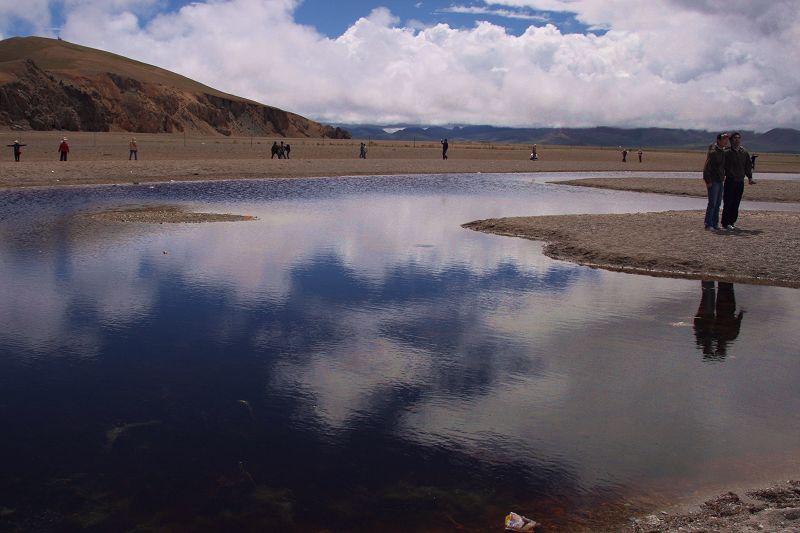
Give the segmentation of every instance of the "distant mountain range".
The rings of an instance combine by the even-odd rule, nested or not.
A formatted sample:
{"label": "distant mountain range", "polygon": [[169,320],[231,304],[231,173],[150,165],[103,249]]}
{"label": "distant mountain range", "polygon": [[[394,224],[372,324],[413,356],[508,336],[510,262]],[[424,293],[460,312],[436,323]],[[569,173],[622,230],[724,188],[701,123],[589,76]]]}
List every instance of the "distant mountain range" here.
{"label": "distant mountain range", "polygon": [[[704,148],[714,141],[716,133],[700,130],[669,129],[663,128],[645,128],[627,129],[607,127],[581,128],[514,128],[487,126],[424,127],[409,125],[388,126],[341,124],[340,127],[349,131],[353,138],[379,140],[400,140],[437,141],[444,138],[453,141],[590,146],[640,148],[680,148],[693,149]],[[800,131],[793,129],[776,129],[762,133],[742,131],[745,146],[752,152],[765,152],[800,153]]]}
{"label": "distant mountain range", "polygon": [[35,37],[17,37],[0,41],[0,126],[17,130],[122,131],[148,133],[189,132],[208,135],[278,135],[288,137],[317,137],[348,138],[349,134],[342,129],[321,124],[290,112],[222,92],[166,70],[117,55],[60,40]]}

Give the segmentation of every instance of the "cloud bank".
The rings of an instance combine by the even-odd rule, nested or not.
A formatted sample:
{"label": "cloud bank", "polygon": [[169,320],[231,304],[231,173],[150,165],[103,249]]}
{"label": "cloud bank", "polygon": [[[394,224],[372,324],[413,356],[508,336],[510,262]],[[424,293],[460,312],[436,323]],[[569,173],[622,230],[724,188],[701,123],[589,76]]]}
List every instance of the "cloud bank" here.
{"label": "cloud bank", "polygon": [[[27,21],[38,35],[53,35],[49,27],[55,10],[64,10],[63,39],[114,52],[172,70],[216,88],[328,122],[484,124],[526,127],[641,126],[719,129],[734,127],[762,131],[775,127],[800,127],[800,56],[795,51],[800,39],[800,1],[691,0],[658,0],[644,3],[633,0],[485,0],[486,12],[519,9],[574,13],[577,20],[603,33],[568,34],[551,24],[530,27],[521,35],[508,34],[503,27],[482,21],[465,30],[442,24],[426,27],[413,20],[404,23],[380,6],[356,21],[335,40],[295,22],[293,15],[300,0],[209,0],[189,4],[174,12],[159,12],[160,0],[35,0],[20,6],[1,0],[0,19]],[[0,33],[8,34],[8,21]]]}

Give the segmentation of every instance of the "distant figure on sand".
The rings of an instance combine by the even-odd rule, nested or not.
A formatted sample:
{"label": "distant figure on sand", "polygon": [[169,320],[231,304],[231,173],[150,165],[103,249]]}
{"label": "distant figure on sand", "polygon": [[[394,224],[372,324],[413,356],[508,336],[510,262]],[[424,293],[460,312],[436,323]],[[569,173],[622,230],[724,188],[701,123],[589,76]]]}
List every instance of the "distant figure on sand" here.
{"label": "distant figure on sand", "polygon": [[291,149],[290,144],[287,143],[285,146],[285,155],[286,159],[289,159],[290,157],[290,153]]}
{"label": "distant figure on sand", "polygon": [[279,147],[277,141],[274,141],[272,146],[271,149],[271,159],[275,159],[275,156],[279,156]]}
{"label": "distant figure on sand", "polygon": [[64,137],[61,142],[58,148],[58,152],[60,153],[60,161],[67,161],[69,151],[70,151],[66,136]]}
{"label": "distant figure on sand", "polygon": [[449,146],[448,141],[446,138],[442,140],[441,139],[442,149],[442,156],[443,160],[449,159],[447,154]]}
{"label": "distant figure on sand", "polygon": [[538,160],[537,146],[535,143],[532,147],[532,150],[530,156],[530,160]]}
{"label": "distant figure on sand", "polygon": [[366,144],[362,142],[360,145],[359,154],[359,158],[364,159],[368,158],[367,157],[367,149]]}
{"label": "distant figure on sand", "polygon": [[130,142],[129,143],[129,160],[134,159],[134,160],[138,160],[138,146],[137,142],[135,138],[131,138]]}
{"label": "distant figure on sand", "polygon": [[279,159],[283,159],[286,157],[285,146],[283,141],[281,141],[279,147],[278,155]]}
{"label": "distant figure on sand", "polygon": [[638,155],[638,159],[639,163],[642,163],[643,156],[643,152],[641,148],[640,148],[637,153]]}
{"label": "distant figure on sand", "polygon": [[760,157],[759,156],[759,155],[754,153],[754,154],[751,155],[751,170],[753,170],[754,172],[756,165],[756,158]]}
{"label": "distant figure on sand", "polygon": [[13,154],[16,162],[20,162],[21,151],[21,147],[26,146],[28,146],[26,144],[22,144],[18,141],[20,140],[16,140],[11,144],[7,145],[8,147],[12,147],[13,149]]}
{"label": "distant figure on sand", "polygon": [[736,302],[733,283],[718,282],[718,291],[715,290],[713,281],[701,281],[702,291],[700,304],[694,320],[694,330],[697,348],[703,351],[703,360],[724,360],[727,354],[727,345],[738,337],[744,312],[740,310],[736,313]]}
{"label": "distant figure on sand", "polygon": [[704,226],[706,230],[714,230],[718,229],[719,221],[719,209],[722,199],[723,187],[723,183],[725,172],[725,159],[727,151],[728,137],[728,133],[721,133],[717,135],[716,142],[711,144],[708,150],[706,159],[703,170],[703,179],[707,188],[708,198],[708,202],[705,215]]}
{"label": "distant figure on sand", "polygon": [[627,162],[628,149],[623,149],[622,152],[622,162]]}
{"label": "distant figure on sand", "polygon": [[725,178],[723,190],[723,200],[724,204],[721,223],[723,228],[729,230],[735,230],[739,207],[744,191],[744,180],[746,176],[750,185],[755,183],[752,176],[752,165],[751,156],[742,145],[742,135],[738,132],[733,132],[730,137],[730,148],[725,158]]}

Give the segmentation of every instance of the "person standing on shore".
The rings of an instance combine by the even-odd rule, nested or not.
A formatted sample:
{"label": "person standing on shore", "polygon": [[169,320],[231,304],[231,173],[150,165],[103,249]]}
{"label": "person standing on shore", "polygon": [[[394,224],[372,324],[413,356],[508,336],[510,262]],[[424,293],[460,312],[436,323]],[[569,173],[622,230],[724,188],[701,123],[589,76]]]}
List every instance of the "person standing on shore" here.
{"label": "person standing on shore", "polygon": [[129,143],[129,160],[133,159],[134,160],[138,160],[138,146],[137,142],[135,138],[131,138],[131,139]]}
{"label": "person standing on shore", "polygon": [[538,160],[537,146],[535,143],[532,147],[531,155],[530,156],[530,160]]}
{"label": "person standing on shore", "polygon": [[628,149],[623,149],[622,152],[622,162],[627,162]]}
{"label": "person standing on shore", "polygon": [[69,150],[70,152],[69,146],[67,142],[67,137],[63,137],[61,142],[58,148],[58,152],[60,153],[60,161],[67,161]]}
{"label": "person standing on shore", "polygon": [[733,132],[730,137],[730,148],[725,158],[725,177],[723,193],[723,199],[724,205],[722,215],[722,228],[729,230],[737,229],[735,225],[738,218],[738,211],[744,190],[744,180],[746,176],[750,185],[755,183],[752,176],[752,163],[751,156],[742,145],[742,135],[738,132]]}
{"label": "person standing on shore", "polygon": [[447,152],[449,147],[448,141],[445,137],[445,139],[441,140],[442,148],[442,156],[443,160],[447,160],[448,158]]}
{"label": "person standing on shore", "polygon": [[727,151],[728,137],[728,133],[721,133],[717,135],[716,142],[710,145],[708,151],[703,170],[703,179],[707,188],[708,196],[708,202],[705,216],[704,225],[706,230],[714,230],[718,229],[719,221],[719,210],[722,199],[723,188],[723,184],[725,173],[725,158]]}
{"label": "person standing on shore", "polygon": [[755,170],[756,163],[756,159],[760,156],[759,155],[754,153],[754,154],[751,155],[751,170]]}
{"label": "person standing on shore", "polygon": [[285,153],[286,159],[290,159],[290,155],[291,147],[289,143],[288,142],[285,146]]}
{"label": "person standing on shore", "polygon": [[643,152],[641,148],[639,148],[638,153],[638,159],[639,163],[642,163],[643,156]]}
{"label": "person standing on shore", "polygon": [[28,146],[26,144],[22,144],[18,141],[20,140],[16,140],[11,144],[7,145],[8,147],[12,147],[12,149],[15,161],[18,162],[20,161],[21,151],[21,147],[26,146]]}
{"label": "person standing on shore", "polygon": [[360,145],[359,154],[359,158],[364,159],[368,158],[367,157],[367,148],[365,143],[361,142]]}

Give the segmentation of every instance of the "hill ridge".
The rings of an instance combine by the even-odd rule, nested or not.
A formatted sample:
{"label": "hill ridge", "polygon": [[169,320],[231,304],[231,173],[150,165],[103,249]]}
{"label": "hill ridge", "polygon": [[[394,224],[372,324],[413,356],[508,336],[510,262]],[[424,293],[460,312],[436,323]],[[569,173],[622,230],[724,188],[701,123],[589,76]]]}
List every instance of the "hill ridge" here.
{"label": "hill ridge", "polygon": [[204,134],[239,135],[277,135],[287,137],[320,137],[345,138],[350,137],[345,130],[315,122],[296,114],[223,92],[162,68],[112,53],[60,40],[37,37],[14,37],[0,42],[0,126],[18,130],[123,131],[147,133],[191,131]]}

